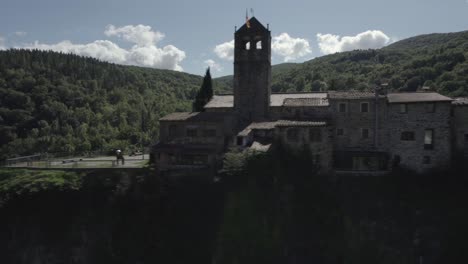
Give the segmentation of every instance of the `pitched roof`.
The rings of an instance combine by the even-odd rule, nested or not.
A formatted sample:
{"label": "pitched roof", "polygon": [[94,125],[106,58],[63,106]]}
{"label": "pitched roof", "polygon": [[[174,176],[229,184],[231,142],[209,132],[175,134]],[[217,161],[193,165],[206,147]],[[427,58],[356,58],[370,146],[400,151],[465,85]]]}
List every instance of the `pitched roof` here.
{"label": "pitched roof", "polygon": [[239,136],[246,136],[253,130],[269,130],[274,129],[277,123],[277,121],[273,121],[269,122],[254,122],[248,125],[248,126],[238,133]]}
{"label": "pitched roof", "polygon": [[404,92],[400,93],[389,93],[387,96],[389,104],[390,103],[407,103],[428,102],[449,102],[454,100],[448,97],[447,97],[435,92]]}
{"label": "pitched roof", "polygon": [[286,98],[284,101],[283,105],[286,106],[292,106],[292,107],[296,106],[300,107],[301,106],[329,106],[329,103],[327,98]]}
{"label": "pitched roof", "polygon": [[[327,93],[321,92],[317,92],[319,93],[279,93],[271,94],[270,99],[270,106],[275,107],[281,106],[285,106],[285,100],[288,99],[303,99],[305,100],[294,101],[294,103],[304,102],[306,103],[310,103],[310,101],[304,99],[313,98],[317,98],[321,99],[326,100],[327,96]],[[289,100],[289,103],[291,103],[291,100]]]}
{"label": "pitched roof", "polygon": [[238,136],[246,136],[253,130],[270,130],[275,128],[276,127],[313,127],[326,126],[327,124],[326,122],[318,121],[307,121],[287,120],[276,120],[278,121],[257,122],[253,122],[240,132],[239,131]]}
{"label": "pitched roof", "polygon": [[249,20],[250,28],[247,27],[246,23],[242,26],[236,31],[236,34],[245,33],[250,33],[262,31],[268,31],[268,29],[263,26],[255,17],[250,17]]}
{"label": "pitched roof", "polygon": [[[300,100],[288,100],[287,104],[296,106],[300,106],[299,103],[304,103],[304,106],[324,106],[328,105],[327,93],[321,92],[316,93],[279,93],[271,94],[270,99],[270,106],[275,107],[286,106],[286,99],[302,99]],[[205,105],[205,108],[232,108],[234,104],[234,99],[233,95],[214,95],[212,99]],[[314,105],[319,103],[319,100],[305,100],[310,98],[316,98],[322,100],[319,105]]]}
{"label": "pitched roof", "polygon": [[375,98],[375,93],[372,91],[362,91],[350,90],[348,91],[328,91],[329,98],[332,99],[368,99]]}
{"label": "pitched roof", "polygon": [[326,126],[327,124],[326,122],[320,121],[305,121],[285,120],[278,120],[276,126],[277,127],[315,127]]}
{"label": "pitched roof", "polygon": [[461,97],[457,98],[454,98],[453,102],[452,100],[452,105],[459,106],[468,106],[468,97]]}
{"label": "pitched roof", "polygon": [[175,112],[167,115],[159,119],[161,121],[185,121],[206,122],[223,122],[226,117],[231,115],[229,113],[215,112]]}
{"label": "pitched roof", "polygon": [[214,95],[210,101],[205,105],[205,108],[232,108],[234,104],[234,99],[233,95]]}

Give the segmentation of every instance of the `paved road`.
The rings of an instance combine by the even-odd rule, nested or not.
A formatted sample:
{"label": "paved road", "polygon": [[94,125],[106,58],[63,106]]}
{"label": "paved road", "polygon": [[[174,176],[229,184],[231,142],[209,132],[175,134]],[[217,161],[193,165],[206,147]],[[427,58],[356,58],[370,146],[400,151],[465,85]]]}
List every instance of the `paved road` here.
{"label": "paved road", "polygon": [[149,154],[133,156],[124,155],[125,161],[124,165],[121,164],[121,161],[117,164],[115,156],[102,156],[90,158],[86,157],[76,157],[68,158],[64,159],[56,158],[48,162],[46,161],[41,161],[23,162],[12,165],[7,167],[24,168],[65,168],[63,169],[72,168],[81,168],[85,169],[90,168],[140,168],[147,164],[149,160]]}

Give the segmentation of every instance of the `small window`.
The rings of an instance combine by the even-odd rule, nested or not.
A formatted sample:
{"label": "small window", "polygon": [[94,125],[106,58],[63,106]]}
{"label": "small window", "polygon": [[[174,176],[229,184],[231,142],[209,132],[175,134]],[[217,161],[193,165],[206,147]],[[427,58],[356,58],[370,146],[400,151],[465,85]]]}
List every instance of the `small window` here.
{"label": "small window", "polygon": [[434,113],[435,111],[435,103],[429,103],[425,105],[426,111],[428,113]]}
{"label": "small window", "polygon": [[294,142],[298,141],[298,130],[295,128],[291,128],[287,130],[287,137],[288,141],[290,141]]}
{"label": "small window", "polygon": [[346,112],[346,103],[339,103],[339,112]]}
{"label": "small window", "polygon": [[468,144],[468,134],[464,134],[464,138],[465,142],[467,142]]}
{"label": "small window", "polygon": [[257,41],[256,44],[256,48],[257,50],[261,50],[262,48],[262,41]]}
{"label": "small window", "polygon": [[407,104],[400,104],[400,111],[398,112],[403,113],[407,113]]}
{"label": "small window", "polygon": [[423,156],[423,164],[431,164],[431,157],[429,156]]}
{"label": "small window", "polygon": [[311,142],[321,142],[322,140],[322,138],[321,129],[317,128],[312,128],[310,129],[309,130],[309,138]]}
{"label": "small window", "polygon": [[362,113],[366,113],[369,112],[369,103],[365,102],[367,103],[361,103],[361,111]]}
{"label": "small window", "polygon": [[338,128],[337,131],[337,136],[343,136],[344,134],[344,129],[342,128]]}
{"label": "small window", "polygon": [[415,140],[415,136],[414,132],[410,131],[405,131],[401,133],[401,140],[404,141],[413,141]]}
{"label": "small window", "polygon": [[246,42],[244,48],[245,46],[245,50],[250,50],[250,42],[248,41]]}
{"label": "small window", "polygon": [[203,136],[206,137],[215,137],[216,135],[216,129],[205,129],[203,132]]}
{"label": "small window", "polygon": [[365,128],[361,129],[361,138],[364,139],[368,139],[369,137],[369,129]]}
{"label": "small window", "polygon": [[197,129],[195,128],[187,128],[186,133],[187,136],[190,137],[197,137]]}
{"label": "small window", "polygon": [[425,130],[424,139],[424,149],[433,149],[433,129],[427,129]]}

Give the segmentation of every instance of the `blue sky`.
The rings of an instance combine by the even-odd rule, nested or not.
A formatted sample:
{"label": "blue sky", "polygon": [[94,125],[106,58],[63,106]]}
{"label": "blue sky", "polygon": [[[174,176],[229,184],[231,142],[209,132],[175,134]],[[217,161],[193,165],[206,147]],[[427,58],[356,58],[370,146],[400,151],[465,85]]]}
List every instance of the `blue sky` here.
{"label": "blue sky", "polygon": [[191,1],[173,0],[169,1],[149,0],[126,1],[122,0],[59,0],[0,0],[0,48],[32,48],[49,49],[91,56],[112,62],[158,68],[168,68],[201,75],[206,67],[211,64],[213,76],[232,74],[231,46],[235,26],[241,26],[245,21],[245,9],[253,8],[257,18],[264,24],[269,23],[273,38],[273,63],[289,62],[300,62],[326,54],[358,48],[378,48],[400,39],[421,34],[439,32],[451,32],[468,30],[468,0],[364,0],[348,1],[344,0],[310,1],[291,0],[283,1],[221,1],[205,0]]}

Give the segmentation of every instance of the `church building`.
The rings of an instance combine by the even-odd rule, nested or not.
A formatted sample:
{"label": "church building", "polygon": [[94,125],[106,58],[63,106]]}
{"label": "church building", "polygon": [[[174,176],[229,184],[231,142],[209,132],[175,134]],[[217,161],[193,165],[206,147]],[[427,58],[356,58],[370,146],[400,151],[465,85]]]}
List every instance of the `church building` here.
{"label": "church building", "polygon": [[158,171],[192,170],[198,168],[217,170],[221,167],[224,153],[234,147],[259,151],[267,151],[279,142],[293,151],[306,149],[311,151],[311,164],[317,165],[323,173],[339,171],[356,172],[385,172],[398,165],[420,172],[437,167],[448,166],[454,155],[468,156],[468,102],[466,98],[453,99],[434,92],[390,92],[380,88],[373,91],[333,91],[298,93],[271,93],[271,32],[253,17],[235,32],[233,95],[215,95],[205,106],[204,112],[180,112],[172,113],[160,119],[160,141],[152,150],[154,162]]}

